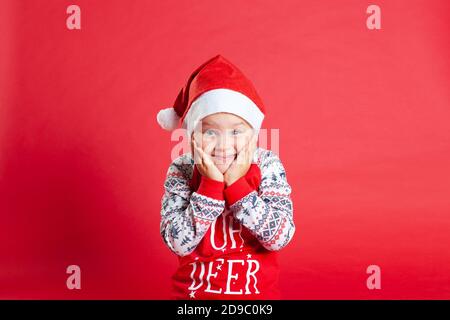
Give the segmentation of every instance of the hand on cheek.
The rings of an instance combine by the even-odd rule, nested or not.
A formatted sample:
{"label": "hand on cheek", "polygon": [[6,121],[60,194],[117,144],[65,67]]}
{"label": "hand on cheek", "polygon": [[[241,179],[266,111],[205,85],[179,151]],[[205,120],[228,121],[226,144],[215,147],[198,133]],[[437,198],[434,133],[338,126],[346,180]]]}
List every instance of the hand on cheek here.
{"label": "hand on cheek", "polygon": [[210,155],[215,145],[212,143],[206,145],[204,150],[199,144],[195,135],[192,136],[191,146],[193,151],[194,159],[194,163],[197,167],[199,171],[202,175],[214,180],[219,181],[224,181],[224,177],[223,175],[214,163]]}

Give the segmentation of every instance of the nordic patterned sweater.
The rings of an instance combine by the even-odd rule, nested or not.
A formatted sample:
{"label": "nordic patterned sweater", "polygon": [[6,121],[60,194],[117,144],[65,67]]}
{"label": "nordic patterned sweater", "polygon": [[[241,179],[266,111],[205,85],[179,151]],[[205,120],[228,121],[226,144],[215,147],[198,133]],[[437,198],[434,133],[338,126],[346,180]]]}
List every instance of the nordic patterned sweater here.
{"label": "nordic patterned sweater", "polygon": [[255,151],[252,163],[246,175],[227,187],[223,183],[201,175],[198,170],[190,153],[183,154],[172,162],[167,172],[162,201],[160,231],[165,244],[179,259],[179,266],[172,278],[172,299],[279,299],[277,251],[286,246],[292,238],[295,231],[291,193],[291,188],[287,181],[285,170],[279,158],[274,152],[258,147]]}

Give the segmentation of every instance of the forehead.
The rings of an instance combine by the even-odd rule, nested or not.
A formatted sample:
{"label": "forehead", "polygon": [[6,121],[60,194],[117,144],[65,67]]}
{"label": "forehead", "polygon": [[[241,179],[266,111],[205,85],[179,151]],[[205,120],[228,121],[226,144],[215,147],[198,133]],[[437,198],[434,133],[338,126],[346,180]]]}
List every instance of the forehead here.
{"label": "forehead", "polygon": [[221,128],[226,128],[235,127],[241,125],[249,127],[252,127],[244,119],[234,114],[220,112],[222,113],[216,113],[208,116],[202,119],[201,122],[203,126],[207,126]]}

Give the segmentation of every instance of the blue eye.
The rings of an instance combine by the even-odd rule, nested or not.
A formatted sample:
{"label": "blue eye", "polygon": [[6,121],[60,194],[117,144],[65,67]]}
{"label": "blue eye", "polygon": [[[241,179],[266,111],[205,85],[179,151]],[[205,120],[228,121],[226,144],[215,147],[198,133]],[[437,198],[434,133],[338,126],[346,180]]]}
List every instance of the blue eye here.
{"label": "blue eye", "polygon": [[203,133],[206,135],[210,136],[215,135],[215,131],[211,130],[212,129],[208,129]]}
{"label": "blue eye", "polygon": [[240,130],[235,129],[234,131],[233,129],[233,135],[236,135],[242,133],[242,131]]}

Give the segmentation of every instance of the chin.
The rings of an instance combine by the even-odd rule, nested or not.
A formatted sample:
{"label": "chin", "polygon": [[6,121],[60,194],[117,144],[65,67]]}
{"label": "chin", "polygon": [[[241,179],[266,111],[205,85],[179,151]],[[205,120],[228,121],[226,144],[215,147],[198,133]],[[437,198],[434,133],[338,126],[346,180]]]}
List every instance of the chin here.
{"label": "chin", "polygon": [[216,162],[216,166],[223,175],[227,170],[231,164],[232,163],[224,164],[217,164]]}

